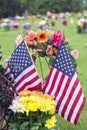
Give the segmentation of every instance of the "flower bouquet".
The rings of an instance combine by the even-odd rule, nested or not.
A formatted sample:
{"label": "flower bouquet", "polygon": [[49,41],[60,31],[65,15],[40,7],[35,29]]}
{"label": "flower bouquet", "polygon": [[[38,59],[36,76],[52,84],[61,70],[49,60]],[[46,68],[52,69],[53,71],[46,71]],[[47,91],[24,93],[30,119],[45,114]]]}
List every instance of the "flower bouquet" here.
{"label": "flower bouquet", "polygon": [[[67,40],[62,31],[58,30],[59,31],[55,32],[44,30],[40,30],[34,31],[30,30],[24,37],[24,39],[26,42],[28,46],[28,48],[34,61],[37,60],[35,59],[39,57],[37,56],[44,57],[49,57],[49,65],[51,65],[53,61],[54,60],[56,55],[58,52],[59,48],[61,44],[61,42],[63,39],[65,43],[71,58],[74,65],[75,69],[77,69],[77,65],[76,60],[78,57],[78,50],[73,48],[70,43],[69,40]],[[21,40],[22,42],[22,37],[16,39],[16,45],[18,42],[18,46],[20,43]]]}
{"label": "flower bouquet", "polygon": [[26,33],[27,32],[30,30],[31,26],[31,24],[29,23],[24,23],[22,26]]}
{"label": "flower bouquet", "polygon": [[87,21],[83,21],[82,25],[83,25],[82,33],[83,32],[87,32]]}
{"label": "flower bouquet", "polygon": [[77,32],[80,33],[81,33],[82,29],[82,24],[79,20],[77,23]]}
{"label": "flower bouquet", "polygon": [[56,121],[57,121],[55,113],[55,102],[52,96],[45,94],[41,93],[43,92],[37,91],[21,91],[17,97],[12,101],[12,105],[9,106],[9,109],[11,109],[13,113],[13,117],[9,124],[9,130],[46,130],[56,127]]}
{"label": "flower bouquet", "polygon": [[43,20],[39,21],[37,24],[37,28],[41,30],[49,30],[50,28],[50,27],[47,21]]}
{"label": "flower bouquet", "polygon": [[17,22],[13,22],[12,24],[11,22],[11,28],[14,29],[18,29],[19,28],[19,24]]}
{"label": "flower bouquet", "polygon": [[83,33],[87,32],[87,21],[84,19],[81,20],[83,21],[79,20],[77,23],[77,32],[79,33]]}
{"label": "flower bouquet", "polygon": [[30,31],[28,34],[27,36],[26,34],[25,40],[29,48],[30,49],[34,50],[32,51],[35,52],[35,55],[38,55],[42,57],[47,56],[52,56],[56,54],[57,52],[57,51],[56,47],[53,47],[50,43],[50,42],[52,38],[53,33],[50,31],[43,30],[39,30],[35,32],[34,31]]}

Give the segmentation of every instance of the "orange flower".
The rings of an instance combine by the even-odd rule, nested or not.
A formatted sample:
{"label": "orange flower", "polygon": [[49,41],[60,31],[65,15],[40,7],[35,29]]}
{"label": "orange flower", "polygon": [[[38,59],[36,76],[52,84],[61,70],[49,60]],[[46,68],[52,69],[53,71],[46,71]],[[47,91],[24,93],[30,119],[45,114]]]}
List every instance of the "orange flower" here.
{"label": "orange flower", "polygon": [[36,90],[32,91],[26,90],[28,91],[22,91],[17,94],[20,96],[31,96],[35,95],[48,99],[46,98],[54,99],[54,96],[49,95],[47,94],[43,94],[43,92],[39,91],[34,91]]}
{"label": "orange flower", "polygon": [[20,96],[29,96],[31,93],[31,91],[22,91],[17,94]]}
{"label": "orange flower", "polygon": [[36,33],[34,31],[30,31],[29,33],[25,38],[26,41],[29,46],[36,45],[35,39],[36,37]]}
{"label": "orange flower", "polygon": [[37,31],[37,41],[41,43],[45,44],[45,43],[48,39],[48,35],[46,31],[42,30],[38,30],[40,31]]}

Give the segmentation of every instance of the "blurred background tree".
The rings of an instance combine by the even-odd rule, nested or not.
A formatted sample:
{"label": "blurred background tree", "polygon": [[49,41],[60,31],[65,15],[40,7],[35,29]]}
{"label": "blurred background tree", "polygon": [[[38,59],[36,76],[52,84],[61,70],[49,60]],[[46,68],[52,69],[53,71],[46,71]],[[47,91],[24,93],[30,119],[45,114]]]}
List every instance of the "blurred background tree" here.
{"label": "blurred background tree", "polygon": [[0,0],[0,18],[12,16],[12,17],[16,15],[16,14],[23,15],[26,11],[27,10],[29,14],[35,15],[36,14],[41,13],[39,14],[44,14],[48,11],[50,11],[54,13],[65,12],[81,12],[86,9],[87,5],[87,0],[60,0],[62,1],[58,0],[42,0],[44,1],[38,0]]}

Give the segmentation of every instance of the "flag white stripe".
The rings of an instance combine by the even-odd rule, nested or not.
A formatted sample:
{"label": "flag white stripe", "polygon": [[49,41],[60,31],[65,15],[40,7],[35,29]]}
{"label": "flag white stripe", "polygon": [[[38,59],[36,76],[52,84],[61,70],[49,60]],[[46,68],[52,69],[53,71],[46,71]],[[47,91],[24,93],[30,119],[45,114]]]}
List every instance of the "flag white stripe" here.
{"label": "flag white stripe", "polygon": [[58,86],[60,80],[58,79],[61,79],[62,73],[60,72],[57,76],[56,81],[54,87],[54,88],[51,93],[51,95],[54,95],[57,90]]}
{"label": "flag white stripe", "polygon": [[[68,105],[65,113],[64,118],[67,119],[69,113],[74,101],[75,101],[77,95],[80,89],[80,84],[78,84],[74,92],[70,101]],[[77,105],[77,104],[76,103],[76,105]],[[76,116],[76,113],[75,114]]]}
{"label": "flag white stripe", "polygon": [[50,79],[47,87],[45,91],[45,93],[48,93],[49,90],[52,85],[55,73],[56,73],[56,69],[54,69],[50,77]]}
{"label": "flag white stripe", "polygon": [[76,113],[78,113],[78,111],[81,106],[83,102],[84,94],[82,93],[76,106],[77,107],[75,107],[70,120],[73,124],[74,122],[74,121],[76,117]]}
{"label": "flag white stripe", "polygon": [[65,95],[60,105],[59,112],[59,114],[60,116],[63,109],[67,99],[68,99],[69,95],[73,85],[75,82],[77,77],[76,74],[75,74],[72,79],[67,90]]}

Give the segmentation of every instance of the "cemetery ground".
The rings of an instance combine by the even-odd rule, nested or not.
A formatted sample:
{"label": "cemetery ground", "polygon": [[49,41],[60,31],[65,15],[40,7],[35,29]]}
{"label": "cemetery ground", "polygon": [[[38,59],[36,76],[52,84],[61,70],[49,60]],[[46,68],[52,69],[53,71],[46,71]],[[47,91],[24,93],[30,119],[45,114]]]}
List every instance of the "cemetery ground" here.
{"label": "cemetery ground", "polygon": [[[72,23],[70,22],[70,18],[67,19],[68,23],[68,24],[64,26],[64,25],[61,24],[61,20],[57,20],[55,26],[51,26],[51,28],[54,32],[55,31],[59,30],[64,31],[65,37],[69,40],[71,45],[79,51],[79,56],[77,60],[79,70],[78,75],[82,88],[86,98],[87,98],[87,33],[77,33],[77,29],[76,25],[77,21],[77,17],[76,16],[73,18],[74,22]],[[16,37],[24,31],[22,27],[22,24],[28,22],[30,22],[32,24],[31,29],[34,30],[32,29],[36,30],[36,25],[35,23],[39,19],[35,19],[35,22],[34,22],[31,21],[31,19],[29,19],[25,20],[17,21],[20,23],[20,27],[18,29],[14,29],[7,31],[2,28],[0,28],[0,42],[1,50],[3,55],[2,60],[0,64],[2,64],[5,68],[6,63],[6,59],[11,55],[15,47],[15,41]],[[66,121],[58,115],[58,123],[60,130],[87,130],[87,101],[85,105],[85,106],[79,118],[79,120],[77,125],[74,125]],[[44,58],[41,59],[42,63],[42,66],[44,71],[43,72],[44,77],[46,77],[49,72],[49,69],[44,59]],[[36,67],[37,68],[38,68],[38,72],[41,77],[41,74],[40,67],[38,67],[37,66],[39,66],[38,59],[36,63]],[[49,21],[50,23],[50,20]]]}

